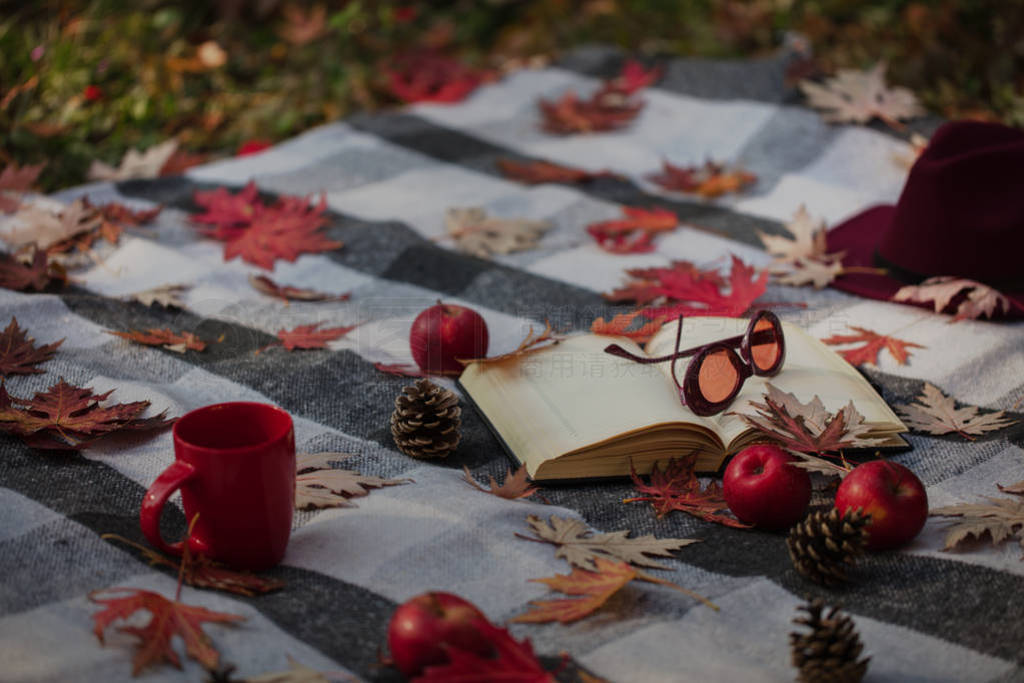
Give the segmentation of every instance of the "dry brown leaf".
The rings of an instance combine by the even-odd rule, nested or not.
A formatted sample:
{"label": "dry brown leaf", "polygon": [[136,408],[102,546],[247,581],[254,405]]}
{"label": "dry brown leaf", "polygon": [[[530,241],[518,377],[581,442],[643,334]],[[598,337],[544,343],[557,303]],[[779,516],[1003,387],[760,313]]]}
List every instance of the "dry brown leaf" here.
{"label": "dry brown leaf", "polygon": [[296,461],[297,476],[295,505],[297,509],[337,507],[356,507],[348,499],[369,495],[370,489],[409,483],[411,479],[386,479],[374,476],[365,476],[351,470],[337,469],[332,468],[331,463],[354,457],[353,454],[327,452],[318,454],[298,454]]}
{"label": "dry brown leaf", "polygon": [[980,415],[978,406],[965,405],[957,410],[954,398],[945,395],[936,387],[926,382],[915,403],[896,405],[895,410],[910,429],[933,434],[943,434],[956,432],[969,439],[986,432],[998,430],[1014,424],[1017,420],[1007,417],[1003,410]]}
{"label": "dry brown leaf", "polygon": [[965,319],[976,319],[982,316],[989,317],[996,313],[1007,313],[1012,305],[1006,297],[991,287],[972,280],[947,276],[940,276],[927,279],[919,285],[912,285],[901,287],[891,299],[895,302],[933,302],[935,312],[943,312],[960,293],[966,290],[966,297],[957,305],[954,322]]}
{"label": "dry brown leaf", "polygon": [[987,533],[991,539],[993,546],[1011,538],[1017,537],[1024,552],[1024,499],[1016,498],[995,498],[986,496],[987,503],[966,503],[932,509],[930,514],[934,516],[957,517],[961,519],[951,523],[945,539],[944,550],[954,550],[970,538],[980,539]]}
{"label": "dry brown leaf", "polygon": [[289,669],[284,671],[271,672],[244,679],[244,683],[330,683],[329,679],[322,673],[300,663],[288,655]]}
{"label": "dry brown leaf", "polygon": [[311,289],[280,285],[264,275],[257,275],[249,274],[249,283],[257,291],[282,300],[286,303],[292,300],[311,302],[330,301],[346,301],[350,299],[350,293],[334,294],[325,293]]}
{"label": "dry brown leaf", "polygon": [[1005,486],[997,484],[999,490],[1005,493],[1019,494],[1024,495],[1024,480]]}
{"label": "dry brown leaf", "polygon": [[488,216],[484,209],[477,207],[455,207],[447,209],[445,223],[448,236],[454,239],[459,250],[485,259],[495,254],[503,254],[535,248],[541,236],[553,226],[547,221],[535,221],[519,218],[501,218]]}
{"label": "dry brown leaf", "polygon": [[185,303],[182,296],[191,286],[186,284],[168,284],[127,295],[124,299],[137,301],[146,306],[150,306],[155,303],[165,308],[173,307],[183,309],[185,308]]}
{"label": "dry brown leaf", "polygon": [[855,366],[867,363],[878,366],[878,357],[882,350],[887,350],[894,360],[901,365],[906,365],[912,348],[922,349],[927,347],[920,344],[881,334],[867,328],[850,325],[855,334],[835,335],[820,340],[827,345],[837,345],[862,344],[859,346],[837,351],[846,361]]}
{"label": "dry brown leaf", "polygon": [[886,62],[879,62],[873,67],[864,71],[853,69],[840,69],[834,77],[826,79],[823,85],[806,80],[800,82],[799,87],[807,97],[810,106],[822,110],[824,121],[837,123],[841,122],[866,123],[876,116],[893,128],[902,129],[900,121],[923,115],[925,111],[911,91],[902,87],[888,88],[885,81]]}
{"label": "dry brown leaf", "polygon": [[601,533],[589,529],[585,523],[579,520],[559,517],[552,515],[549,523],[534,515],[528,515],[527,521],[536,537],[519,536],[526,539],[549,543],[557,547],[554,557],[564,559],[572,566],[592,571],[596,569],[595,561],[600,558],[620,560],[637,566],[661,569],[668,568],[646,556],[673,557],[671,551],[699,542],[699,539],[655,538],[652,534],[628,539],[629,530]]}
{"label": "dry brown leaf", "polygon": [[554,333],[550,321],[546,321],[544,330],[539,334],[535,334],[533,326],[530,327],[527,335],[515,350],[497,356],[472,359],[456,359],[461,363],[467,365],[471,363],[486,364],[496,363],[515,358],[520,358],[537,351],[557,345],[563,337]]}
{"label": "dry brown leaf", "polygon": [[510,468],[503,483],[499,485],[493,476],[489,476],[489,489],[481,485],[472,475],[468,467],[464,465],[464,479],[472,486],[480,491],[510,500],[529,497],[539,489],[530,484],[525,466],[521,466],[513,473]]}
{"label": "dry brown leaf", "polygon": [[774,281],[780,284],[795,286],[811,285],[816,289],[821,289],[830,284],[833,280],[844,272],[843,264],[838,260],[833,261],[809,259],[799,259],[791,262],[788,268],[771,270]]}
{"label": "dry brown leaf", "polygon": [[798,462],[789,462],[793,466],[811,472],[819,473],[828,476],[839,476],[841,479],[851,472],[852,468],[845,458],[841,458],[842,464],[838,464],[810,454],[792,450],[788,450],[791,454],[798,458]]}
{"label": "dry brown leaf", "polygon": [[157,178],[160,174],[161,170],[177,149],[179,143],[173,138],[149,148],[142,152],[132,149],[128,150],[123,157],[118,167],[114,167],[94,159],[88,171],[89,180],[112,181],[118,181],[136,178]]}
{"label": "dry brown leaf", "polygon": [[104,330],[109,334],[144,345],[161,347],[168,350],[183,354],[188,350],[203,351],[206,347],[206,343],[193,333],[189,332],[183,332],[177,333],[167,328],[160,329],[156,328],[152,328],[145,330],[132,330],[126,331]]}
{"label": "dry brown leaf", "polygon": [[59,214],[33,205],[22,206],[10,219],[13,227],[0,236],[5,242],[15,247],[34,243],[38,249],[46,250],[66,240],[99,227],[102,221],[95,209],[90,207],[82,200],[78,199],[67,205]]}
{"label": "dry brown leaf", "polygon": [[780,262],[790,262],[809,259],[823,259],[826,255],[826,236],[827,228],[824,219],[811,217],[803,204],[797,210],[790,222],[786,223],[784,228],[793,238],[777,235],[770,235],[758,230],[757,234],[766,250]]}

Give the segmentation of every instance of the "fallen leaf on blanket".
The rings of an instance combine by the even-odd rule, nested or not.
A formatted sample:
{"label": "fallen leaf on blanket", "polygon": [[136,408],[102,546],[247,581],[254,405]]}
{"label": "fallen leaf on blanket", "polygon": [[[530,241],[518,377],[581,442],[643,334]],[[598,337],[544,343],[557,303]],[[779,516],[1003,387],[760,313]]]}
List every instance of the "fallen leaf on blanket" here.
{"label": "fallen leaf on blanket", "polygon": [[0,213],[9,213],[17,210],[21,204],[19,194],[32,191],[35,183],[41,171],[46,164],[42,163],[34,165],[18,166],[15,162],[6,166],[0,174]]}
{"label": "fallen leaf on blanket", "polygon": [[90,166],[87,176],[90,180],[111,181],[119,181],[137,178],[155,178],[159,176],[166,162],[172,157],[178,146],[178,142],[172,138],[162,143],[150,147],[143,152],[131,149],[125,153],[120,163],[116,168],[98,160],[94,160]]}
{"label": "fallen leaf on blanket", "polygon": [[901,365],[906,365],[910,354],[909,348],[927,348],[923,345],[880,334],[867,328],[852,325],[848,326],[857,334],[841,335],[834,335],[821,340],[824,344],[833,345],[863,344],[854,348],[837,351],[850,363],[855,366],[867,363],[877,366],[879,353],[884,349],[888,350],[894,359]]}
{"label": "fallen leaf on blanket", "polygon": [[659,330],[666,320],[665,316],[649,319],[643,315],[643,311],[636,311],[629,313],[621,313],[606,321],[602,316],[592,322],[590,330],[593,334],[605,336],[621,336],[626,337],[640,344],[644,344]]}
{"label": "fallen leaf on blanket", "polygon": [[997,484],[997,486],[1001,492],[1008,493],[1024,495],[1024,480],[1005,486]]}
{"label": "fallen leaf on blanket", "polygon": [[701,269],[689,261],[677,260],[664,267],[639,268],[629,269],[625,271],[631,280],[621,287],[603,295],[605,300],[616,303],[632,302],[641,305],[648,304],[660,299],[685,299],[695,295],[699,297],[706,297],[712,292],[716,293],[725,285],[725,281],[717,269]]}
{"label": "fallen leaf on blanket", "polygon": [[917,117],[926,113],[911,90],[901,87],[889,88],[885,80],[886,62],[879,62],[873,67],[864,71],[853,69],[840,69],[835,76],[827,79],[821,84],[806,80],[800,82],[799,87],[808,99],[810,106],[823,111],[823,117],[826,121],[835,123],[840,122],[866,123],[876,117],[880,119],[893,128],[900,129],[904,127],[899,121]]}
{"label": "fallen leaf on blanket", "polygon": [[641,502],[650,502],[659,519],[674,510],[685,512],[703,520],[737,528],[750,528],[734,517],[719,513],[729,509],[723,497],[721,484],[713,480],[702,488],[694,470],[698,453],[694,451],[689,454],[669,460],[663,472],[655,462],[650,473],[649,483],[645,484],[638,475],[631,461],[631,477],[636,490],[643,495],[625,499],[622,503]]}
{"label": "fallen leaf on blanket", "polygon": [[756,232],[766,250],[775,257],[777,261],[788,262],[807,259],[823,259],[826,255],[826,238],[827,228],[824,219],[812,217],[802,204],[784,228],[793,238],[777,235],[770,235],[758,230]]}
{"label": "fallen leaf on blanket", "polygon": [[277,34],[284,40],[292,45],[301,46],[313,42],[325,34],[327,30],[327,9],[325,5],[321,4],[314,5],[307,10],[300,6],[290,3],[283,6],[281,11],[285,22],[276,29]]}
{"label": "fallen leaf on blanket", "polygon": [[678,219],[675,213],[666,209],[647,209],[628,207],[622,207],[625,218],[592,223],[585,229],[596,241],[600,248],[611,253],[637,253],[653,251],[654,247],[652,240],[655,234],[672,231],[678,226]]}
{"label": "fallen leaf on blanket", "polygon": [[473,363],[478,364],[493,364],[516,358],[521,358],[537,351],[556,345],[564,338],[553,331],[550,321],[546,321],[544,329],[539,334],[534,332],[534,327],[531,325],[526,336],[516,349],[505,354],[489,357],[470,359],[456,359],[461,363],[468,365]]}
{"label": "fallen leaf on blanket", "polygon": [[508,621],[519,623],[546,623],[557,621],[564,624],[576,621],[590,615],[605,603],[613,595],[637,576],[637,570],[625,562],[610,560],[598,557],[594,561],[595,569],[592,571],[573,567],[571,574],[530,580],[535,582],[544,583],[553,589],[568,595],[581,597],[550,600],[532,601],[530,611],[513,617]]}
{"label": "fallen leaf on blanket", "polygon": [[94,632],[103,645],[105,631],[115,621],[129,619],[140,611],[149,612],[150,618],[145,626],[120,626],[118,630],[137,637],[140,642],[133,660],[133,676],[150,665],[166,661],[181,669],[181,662],[178,654],[172,646],[172,637],[179,636],[184,643],[187,655],[209,669],[216,667],[220,655],[203,630],[203,623],[234,623],[244,620],[244,616],[212,611],[200,606],[190,606],[176,600],[170,600],[155,592],[122,587],[90,592],[89,600],[104,606],[103,610],[93,614]]}
{"label": "fallen leaf on blanket", "polygon": [[14,228],[2,234],[4,241],[13,246],[33,244],[40,249],[46,250],[70,238],[98,227],[102,220],[93,209],[87,207],[84,201],[79,199],[68,205],[58,214],[35,206],[24,206],[14,214],[11,220],[15,223]]}
{"label": "fallen leaf on blanket", "polygon": [[447,210],[445,216],[445,225],[448,236],[454,240],[459,250],[485,259],[495,254],[503,254],[535,248],[542,235],[553,226],[547,221],[537,221],[521,218],[501,218],[488,216],[484,209],[477,207],[454,207]]}
{"label": "fallen leaf on blanket", "polygon": [[811,472],[822,474],[828,476],[839,476],[841,479],[851,472],[853,468],[844,457],[840,457],[841,464],[837,464],[828,460],[807,453],[791,450],[790,453],[799,460],[795,462],[789,462],[793,466]]}
{"label": "fallen leaf on blanket", "polygon": [[140,344],[150,346],[157,346],[183,354],[186,350],[203,351],[207,344],[194,334],[189,332],[176,333],[169,329],[150,328],[146,330],[132,330],[126,331],[104,330],[109,334]]}
{"label": "fallen leaf on blanket", "polygon": [[150,418],[139,417],[150,405],[149,401],[101,405],[114,390],[95,395],[91,388],[81,388],[69,384],[62,378],[45,392],[37,392],[31,400],[9,396],[4,386],[0,383],[0,432],[10,433],[23,438],[28,445],[38,448],[65,450],[76,450],[104,435],[117,431],[160,429],[170,426],[174,421],[165,418],[165,412]]}
{"label": "fallen leaf on blanket", "polygon": [[37,365],[51,359],[64,340],[62,339],[50,344],[35,346],[35,340],[27,335],[25,330],[20,327],[15,317],[12,316],[11,321],[0,335],[0,378],[17,375],[39,374],[45,372]]}
{"label": "fallen leaf on blanket", "polygon": [[595,561],[600,558],[619,560],[636,566],[663,569],[667,567],[647,556],[672,557],[672,551],[700,541],[696,539],[657,539],[652,534],[628,539],[630,531],[626,530],[604,533],[595,532],[580,520],[551,516],[549,523],[534,515],[528,515],[527,521],[536,537],[519,537],[545,542],[556,546],[555,557],[565,559],[571,566],[589,570],[596,570]]}
{"label": "fallen leaf on blanket", "polygon": [[507,683],[555,683],[555,676],[544,669],[534,653],[529,639],[515,640],[506,629],[495,626],[485,619],[478,618],[470,622],[470,627],[493,647],[493,653],[486,657],[455,647],[446,648],[448,659],[447,663],[429,666],[416,678],[412,680],[416,683],[445,683],[499,681]]}
{"label": "fallen leaf on blanket", "polygon": [[374,367],[379,371],[402,377],[427,377],[428,375],[414,365],[406,363],[397,363],[391,364],[380,362],[375,362]]}
{"label": "fallen leaf on blanket", "polygon": [[192,286],[184,284],[168,284],[127,295],[125,299],[137,301],[145,306],[156,304],[165,308],[185,308],[185,303],[182,296]]}
{"label": "fallen leaf on blanket", "polygon": [[852,401],[835,414],[830,413],[816,394],[808,403],[801,403],[794,394],[782,391],[772,383],[767,383],[764,403],[750,402],[756,414],[735,413],[757,432],[776,441],[791,450],[819,455],[848,448],[862,448],[880,445],[883,439],[868,436],[871,428],[855,408]]}
{"label": "fallen leaf on blanket", "polygon": [[111,202],[95,205],[91,204],[86,196],[83,200],[86,208],[95,210],[104,221],[112,222],[124,226],[136,226],[148,223],[157,217],[163,210],[162,204],[150,209],[134,210],[118,202]]}
{"label": "fallen leaf on blanket", "polygon": [[644,102],[618,92],[605,92],[599,91],[591,98],[584,100],[579,98],[573,91],[569,90],[560,99],[553,101],[539,99],[538,104],[542,119],[542,128],[549,133],[558,134],[590,133],[616,130],[622,128],[633,121],[643,108]]}
{"label": "fallen leaf on blanket", "polygon": [[281,299],[286,302],[294,300],[311,302],[328,301],[346,301],[350,299],[350,293],[334,294],[324,293],[311,289],[280,285],[264,275],[249,275],[249,282],[251,286],[262,293]]}
{"label": "fallen leaf on blanket", "polygon": [[695,194],[707,198],[714,198],[729,193],[738,192],[757,181],[757,176],[738,166],[731,166],[709,160],[700,166],[677,166],[663,160],[662,172],[649,175],[647,179],[665,189],[673,191]]}
{"label": "fallen leaf on blanket", "polygon": [[67,282],[66,270],[60,264],[53,262],[45,251],[37,249],[33,246],[27,256],[25,263],[13,256],[0,252],[0,287],[17,291],[23,291],[31,289],[38,291],[43,291],[52,284],[57,283],[62,286]]}
{"label": "fallen leaf on blanket", "polygon": [[297,477],[295,507],[299,509],[306,509],[336,507],[356,507],[349,499],[368,495],[371,489],[410,483],[412,479],[388,479],[375,476],[362,475],[356,471],[332,468],[331,463],[342,461],[353,456],[352,454],[327,452],[316,454],[298,454],[296,462]]}
{"label": "fallen leaf on blanket", "polygon": [[288,654],[289,669],[284,671],[264,673],[256,676],[248,677],[238,683],[331,683],[329,679],[322,673],[300,663]]}
{"label": "fallen leaf on blanket", "polygon": [[489,476],[489,489],[482,486],[473,476],[468,467],[464,465],[464,480],[477,490],[510,500],[529,497],[539,489],[530,484],[525,466],[521,466],[513,473],[510,468],[507,472],[504,482],[499,485],[493,476]]}
{"label": "fallen leaf on blanket", "polygon": [[926,382],[919,397],[912,403],[893,406],[896,411],[910,429],[931,434],[943,434],[955,432],[969,439],[987,432],[1002,429],[1018,421],[1006,416],[1004,411],[996,411],[979,415],[979,407],[970,404],[956,409],[954,398],[945,395],[936,387]]}
{"label": "fallen leaf on blanket", "polygon": [[592,172],[582,169],[566,166],[543,160],[523,161],[518,161],[511,159],[499,159],[496,163],[498,168],[505,177],[527,184],[558,183],[579,183],[588,182],[602,177],[617,178],[622,177],[607,170]]}
{"label": "fallen leaf on blanket", "polygon": [[951,523],[945,539],[944,550],[955,550],[971,538],[979,540],[988,533],[994,546],[1016,536],[1024,552],[1024,499],[1016,498],[995,498],[986,496],[987,503],[966,503],[932,509],[929,513],[934,516],[959,517],[958,521]]}
{"label": "fallen leaf on blanket", "polygon": [[[1011,307],[1009,299],[991,287],[972,280],[947,276],[940,276],[927,279],[919,285],[910,285],[902,287],[893,295],[892,300],[899,302],[933,302],[935,312],[940,313],[945,311],[956,298],[954,322],[965,319],[976,319],[983,316],[991,318],[995,313],[1008,313]],[[957,298],[961,293],[965,295],[961,298]]]}
{"label": "fallen leaf on blanket", "polygon": [[236,193],[231,193],[227,188],[221,187],[207,191],[196,191],[193,195],[193,201],[204,209],[203,213],[190,215],[190,219],[195,222],[214,225],[222,228],[239,227],[251,223],[262,204],[255,181],[251,181]]}
{"label": "fallen leaf on blanket", "polygon": [[384,69],[387,76],[390,91],[398,99],[408,103],[430,102],[435,103],[453,103],[461,101],[483,83],[497,77],[493,72],[473,68],[457,60],[430,50],[422,50],[408,53],[400,56]]}
{"label": "fallen leaf on blanket", "polygon": [[321,322],[307,325],[300,325],[291,330],[282,329],[277,332],[278,342],[273,343],[269,346],[283,345],[286,350],[292,351],[298,349],[325,349],[328,342],[339,339],[360,325],[342,326],[333,328],[319,329]]}
{"label": "fallen leaf on blanket", "polygon": [[172,176],[181,175],[190,168],[206,163],[210,156],[203,153],[192,153],[179,148],[170,156],[160,169],[159,176]]}
{"label": "fallen leaf on blanket", "polygon": [[664,68],[659,64],[649,69],[645,68],[642,63],[634,59],[630,59],[625,62],[619,75],[605,82],[602,86],[604,90],[622,93],[626,95],[631,95],[654,84],[663,74]]}
{"label": "fallen leaf on blanket", "polygon": [[816,289],[822,289],[846,272],[840,260],[797,259],[790,262],[787,268],[781,269],[772,269],[770,272],[776,282],[783,285],[796,286],[812,285]]}

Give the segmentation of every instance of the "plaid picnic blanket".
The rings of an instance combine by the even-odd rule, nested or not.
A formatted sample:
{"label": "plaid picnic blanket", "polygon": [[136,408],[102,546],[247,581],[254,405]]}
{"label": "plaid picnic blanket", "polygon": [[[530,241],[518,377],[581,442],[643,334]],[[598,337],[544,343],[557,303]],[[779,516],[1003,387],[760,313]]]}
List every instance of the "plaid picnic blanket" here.
{"label": "plaid picnic blanket", "polygon": [[[853,616],[871,657],[869,681],[1024,681],[1024,563],[1016,543],[953,554],[941,552],[943,523],[933,518],[909,548],[862,559],[854,584],[835,591],[814,586],[795,574],[780,535],[724,528],[678,512],[657,520],[649,505],[620,503],[634,491],[629,481],[544,488],[546,500],[509,501],[482,494],[461,481],[463,464],[479,478],[504,475],[508,460],[477,414],[465,409],[462,444],[447,461],[417,462],[396,451],[388,429],[394,398],[410,380],[375,371],[373,362],[409,362],[408,329],[415,314],[439,298],[473,307],[491,328],[491,354],[511,350],[537,322],[580,331],[610,310],[599,294],[621,283],[624,269],[685,259],[704,265],[726,264],[730,253],[760,266],[769,263],[754,230],[776,232],[801,204],[832,224],[872,203],[896,201],[906,175],[904,140],[881,128],[827,125],[782,85],[787,56],[751,62],[677,60],[667,63],[664,79],[642,94],[648,104],[632,126],[615,133],[559,137],[541,131],[535,100],[572,89],[585,94],[621,67],[621,54],[588,47],[550,68],[520,72],[481,88],[458,106],[420,105],[324,125],[254,156],[209,163],[181,177],[94,184],[58,193],[60,201],[87,195],[93,203],[115,200],[140,208],[165,204],[151,234],[127,236],[57,295],[0,291],[0,318],[14,316],[40,342],[66,339],[44,374],[10,379],[7,388],[20,397],[44,390],[60,376],[120,401],[145,400],[173,415],[227,399],[277,403],[294,417],[299,451],[355,453],[347,465],[365,474],[408,477],[416,483],[377,490],[353,507],[298,514],[284,565],[268,573],[288,582],[280,592],[249,599],[185,587],[183,601],[248,617],[241,626],[207,626],[216,646],[242,677],[287,668],[287,654],[311,667],[368,680],[397,680],[397,673],[377,665],[388,619],[398,603],[427,590],[453,591],[475,603],[497,624],[552,594],[533,579],[569,571],[550,546],[518,540],[528,514],[580,518],[595,530],[702,539],[679,552],[660,576],[706,595],[722,607],[717,613],[661,585],[632,584],[598,613],[573,625],[512,625],[552,665],[564,651],[572,657],[561,677],[574,681],[577,666],[612,681],[792,681],[787,638],[797,605],[812,595],[840,604]],[[137,514],[144,490],[174,458],[170,432],[104,441],[73,456],[36,452],[9,436],[0,437],[0,675],[4,681],[128,680],[134,639],[111,631],[103,648],[92,633],[90,590],[126,585],[174,595],[175,573],[151,568],[130,548],[100,538],[111,532],[141,541]],[[820,338],[861,324],[923,345],[904,366],[885,356],[863,370],[890,403],[911,401],[927,380],[962,401],[1005,410],[1024,394],[1022,324],[948,321],[923,309],[851,297],[841,292],[770,286],[764,300],[808,304],[775,310]],[[346,243],[342,250],[277,263],[275,281],[353,295],[347,302],[285,304],[254,291],[246,277],[261,270],[238,260],[223,262],[223,244],[199,236],[188,220],[194,190],[254,180],[265,193],[326,194],[331,237]],[[893,458],[913,469],[926,484],[932,506],[972,501],[1024,476],[1024,431],[1019,426],[978,438],[909,436],[913,450]],[[549,220],[555,225],[535,250],[481,259],[462,254],[442,238],[446,208],[482,205],[490,214]],[[750,191],[713,201],[689,200],[660,191],[642,179],[663,162],[700,163],[706,158],[738,161],[759,177]],[[582,229],[591,221],[619,217],[622,206],[671,207],[684,223],[650,254],[614,255],[599,250]],[[626,173],[630,180],[600,179],[582,186],[522,184],[502,178],[495,165],[497,158],[537,159]],[[281,329],[315,322],[363,325],[325,350],[252,354]],[[184,355],[128,343],[103,331],[167,326],[223,341]],[[149,308],[121,298],[131,292],[178,282],[190,283],[185,310]],[[187,659],[183,673],[165,665],[146,671],[145,680],[201,680],[202,668]],[[166,536],[182,535],[186,523],[179,508],[165,511]]]}

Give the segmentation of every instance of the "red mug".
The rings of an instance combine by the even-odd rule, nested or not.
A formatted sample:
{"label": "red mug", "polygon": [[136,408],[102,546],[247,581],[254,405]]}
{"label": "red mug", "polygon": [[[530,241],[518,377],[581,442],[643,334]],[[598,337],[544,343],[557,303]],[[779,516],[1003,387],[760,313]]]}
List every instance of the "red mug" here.
{"label": "red mug", "polygon": [[232,402],[206,406],[189,412],[177,420],[173,428],[175,460],[154,482],[145,494],[140,512],[142,532],[152,545],[167,554],[182,555],[184,542],[169,544],[160,535],[159,522],[163,507],[174,491],[180,489],[186,518],[190,522],[198,515],[187,541],[190,551],[238,568],[256,570],[268,568],[280,562],[284,555],[292,526],[296,476],[296,465],[293,423],[288,413],[272,405],[252,402]]}

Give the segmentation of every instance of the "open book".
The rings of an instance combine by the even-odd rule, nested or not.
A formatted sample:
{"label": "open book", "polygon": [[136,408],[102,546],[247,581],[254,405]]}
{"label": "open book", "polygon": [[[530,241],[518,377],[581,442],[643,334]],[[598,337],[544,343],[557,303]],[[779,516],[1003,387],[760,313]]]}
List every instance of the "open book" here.
{"label": "open book", "polygon": [[[898,434],[908,429],[869,384],[853,367],[822,343],[794,325],[783,323],[787,357],[780,373],[771,378],[749,376],[733,403],[723,413],[701,418],[681,404],[668,362],[644,365],[604,353],[603,348],[614,342],[638,355],[659,356],[673,353],[677,322],[667,323],[650,341],[645,352],[629,339],[590,335],[572,336],[555,345],[524,356],[490,364],[469,364],[458,382],[514,460],[526,466],[529,477],[539,481],[627,476],[632,462],[639,473],[649,472],[655,462],[663,462],[698,449],[697,471],[716,472],[727,455],[737,452],[759,437],[736,413],[754,414],[750,401],[761,402],[768,382],[806,402],[818,395],[829,411],[836,412],[851,401],[870,427],[867,436],[882,439],[880,447],[901,447],[907,444]],[[745,333],[748,320],[735,318],[696,317],[683,320],[683,349]],[[689,358],[677,361],[677,372],[681,378]]]}

